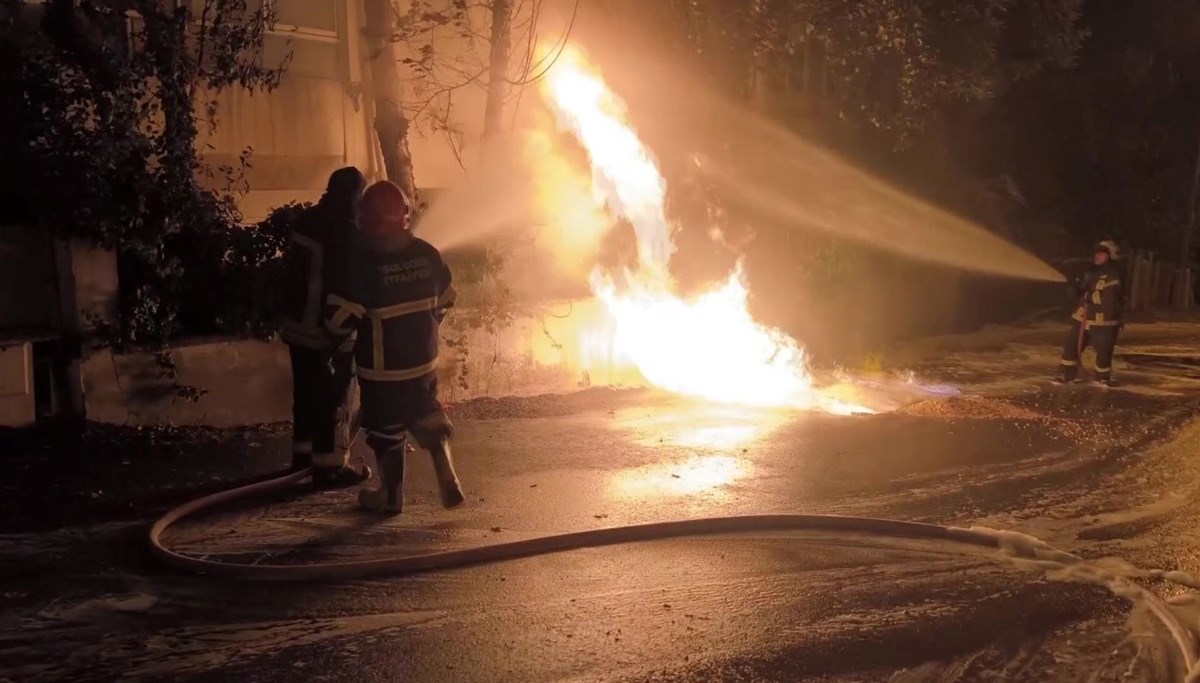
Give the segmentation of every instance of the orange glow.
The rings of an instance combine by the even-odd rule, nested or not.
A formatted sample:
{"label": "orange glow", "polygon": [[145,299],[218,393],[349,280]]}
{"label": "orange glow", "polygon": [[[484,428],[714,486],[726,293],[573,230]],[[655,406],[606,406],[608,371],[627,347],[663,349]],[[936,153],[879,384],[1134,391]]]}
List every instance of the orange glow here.
{"label": "orange glow", "polygon": [[672,229],[664,215],[666,182],[660,174],[657,165],[634,131],[623,122],[624,106],[594,71],[590,70],[577,50],[565,49],[543,83],[550,104],[562,126],[573,134],[587,152],[592,164],[592,185],[595,199],[612,213],[628,219],[633,224],[638,240],[638,254],[642,276],[665,278],[667,264],[675,249],[671,238]]}
{"label": "orange glow", "polygon": [[534,216],[539,225],[534,242],[555,254],[554,265],[559,272],[577,281],[587,277],[602,239],[612,227],[612,222],[601,206],[593,200],[590,175],[558,154],[552,137],[548,132],[534,130],[525,132],[523,139],[525,161],[537,171],[531,175],[535,197]]}
{"label": "orange glow", "polygon": [[[748,294],[740,265],[723,283],[693,299],[679,297],[668,269],[674,250],[673,227],[665,212],[666,183],[653,156],[626,121],[624,105],[576,49],[567,48],[542,83],[543,96],[562,130],[571,133],[586,152],[590,161],[592,200],[610,215],[628,220],[637,237],[638,262],[618,273],[592,270],[590,281],[592,292],[604,305],[611,320],[581,331],[581,347],[613,364],[632,364],[650,384],[670,391],[721,402],[814,409],[843,414],[872,411],[824,394],[814,387],[803,348],[783,332],[757,323],[746,308]],[[588,216],[581,229],[590,237],[598,233],[590,213],[577,210],[562,214],[560,221],[570,229],[572,215]],[[541,191],[541,202],[555,193]]]}
{"label": "orange glow", "polygon": [[790,413],[783,409],[763,408],[725,403],[717,404],[684,398],[648,411],[644,406],[618,411],[613,415],[613,428],[624,433],[631,442],[640,446],[655,448],[661,447],[674,448],[680,447],[711,454],[722,454],[748,449],[765,439],[788,419]]}
{"label": "orange glow", "polygon": [[642,498],[688,496],[714,492],[747,477],[752,471],[748,461],[730,456],[720,455],[698,455],[679,462],[671,462],[622,471],[613,479],[613,490],[619,497]]}

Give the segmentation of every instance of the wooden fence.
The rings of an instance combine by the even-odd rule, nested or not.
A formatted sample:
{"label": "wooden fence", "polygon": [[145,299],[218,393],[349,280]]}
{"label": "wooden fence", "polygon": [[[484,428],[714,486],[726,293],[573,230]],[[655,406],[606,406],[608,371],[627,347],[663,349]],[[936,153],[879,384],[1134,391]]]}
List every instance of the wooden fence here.
{"label": "wooden fence", "polygon": [[1195,279],[1193,271],[1180,269],[1177,263],[1160,258],[1156,251],[1136,250],[1127,259],[1125,280],[1126,308],[1131,311],[1146,311],[1168,308],[1186,309],[1195,306]]}

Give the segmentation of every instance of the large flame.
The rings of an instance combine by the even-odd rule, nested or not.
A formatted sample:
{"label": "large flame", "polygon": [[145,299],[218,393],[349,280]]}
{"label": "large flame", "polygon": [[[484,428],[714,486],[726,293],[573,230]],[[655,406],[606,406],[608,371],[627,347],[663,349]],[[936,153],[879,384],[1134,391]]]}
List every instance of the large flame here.
{"label": "large flame", "polygon": [[636,267],[617,274],[593,270],[591,288],[616,323],[609,331],[612,356],[632,362],[647,381],[663,389],[713,400],[754,405],[814,408],[840,413],[870,412],[823,394],[814,388],[803,349],[785,333],[759,324],[748,314],[747,292],[740,264],[722,285],[687,301],[676,293],[667,267],[674,252],[673,227],[665,212],[666,183],[653,156],[626,121],[624,105],[576,49],[564,49],[543,83],[543,93],[560,126],[574,136],[590,157],[593,198],[615,216],[628,220],[637,235],[638,261]]}

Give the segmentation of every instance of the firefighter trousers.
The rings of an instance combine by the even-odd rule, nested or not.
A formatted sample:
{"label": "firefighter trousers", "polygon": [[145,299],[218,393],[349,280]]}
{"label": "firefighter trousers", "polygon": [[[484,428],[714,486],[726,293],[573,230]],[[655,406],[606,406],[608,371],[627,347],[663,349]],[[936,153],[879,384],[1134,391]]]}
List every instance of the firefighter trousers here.
{"label": "firefighter trousers", "polygon": [[1081,322],[1074,320],[1068,331],[1063,347],[1061,359],[1062,378],[1067,381],[1073,381],[1078,375],[1082,351],[1090,345],[1096,352],[1096,379],[1104,382],[1112,378],[1112,361],[1119,330],[1119,326],[1095,326],[1081,330]]}
{"label": "firefighter trousers", "polygon": [[403,440],[406,431],[412,434],[424,449],[441,436],[448,436],[451,426],[438,399],[438,384],[436,374],[430,373],[425,376],[411,380],[395,381],[360,380],[362,412],[362,428],[366,432],[368,444],[376,451],[388,451],[391,442]]}
{"label": "firefighter trousers", "polygon": [[362,427],[367,434],[367,442],[374,451],[381,473],[382,488],[378,491],[360,494],[360,503],[368,508],[399,512],[402,507],[402,489],[405,470],[406,433],[411,433],[419,445],[430,452],[443,506],[449,508],[462,504],[465,499],[453,462],[450,443],[453,427],[438,399],[437,374],[432,372],[422,377],[400,381],[381,381],[361,380]]}
{"label": "firefighter trousers", "polygon": [[292,372],[293,406],[293,466],[300,467],[314,465],[321,467],[338,467],[345,464],[347,454],[339,451],[349,444],[338,444],[339,418],[348,421],[350,417],[347,410],[350,384],[353,377],[353,356],[351,352],[335,352],[332,357],[320,351],[292,345],[290,349]]}

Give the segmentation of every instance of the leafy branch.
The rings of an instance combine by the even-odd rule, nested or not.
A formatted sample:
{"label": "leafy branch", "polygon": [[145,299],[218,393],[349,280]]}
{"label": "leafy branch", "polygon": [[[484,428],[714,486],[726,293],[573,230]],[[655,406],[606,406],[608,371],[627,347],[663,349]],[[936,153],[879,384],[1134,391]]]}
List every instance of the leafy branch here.
{"label": "leafy branch", "polygon": [[[270,91],[278,85],[291,55],[275,66],[262,63],[262,48],[276,16],[249,0],[207,0],[167,4],[156,0],[48,0],[38,10],[22,2],[6,0],[5,29],[0,37],[0,94],[8,104],[0,116],[0,154],[6,161],[3,182],[25,201],[30,212],[61,236],[79,238],[117,252],[121,290],[117,320],[98,326],[99,341],[120,350],[143,349],[157,353],[164,370],[175,372],[168,345],[193,323],[225,330],[230,320],[206,296],[231,268],[228,250],[242,230],[236,199],[247,187],[244,174],[250,163],[250,150],[244,150],[235,163],[213,168],[196,151],[200,126],[215,127],[218,96],[228,90]],[[200,393],[180,386],[181,395],[194,400]],[[226,290],[226,304],[244,298]]]}

